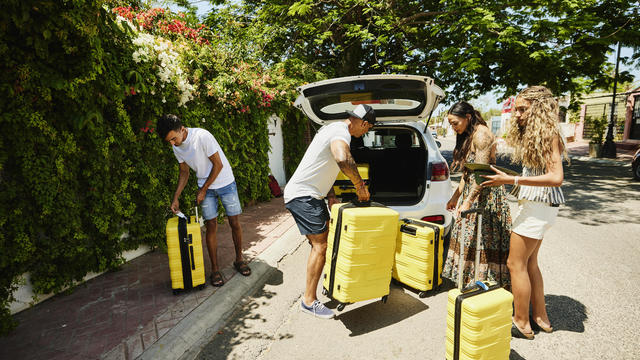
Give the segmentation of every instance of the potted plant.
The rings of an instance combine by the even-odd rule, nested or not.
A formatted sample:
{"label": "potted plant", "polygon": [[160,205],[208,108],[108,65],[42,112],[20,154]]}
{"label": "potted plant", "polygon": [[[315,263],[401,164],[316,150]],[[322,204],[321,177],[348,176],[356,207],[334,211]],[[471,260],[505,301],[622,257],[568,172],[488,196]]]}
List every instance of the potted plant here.
{"label": "potted plant", "polygon": [[588,117],[587,122],[591,124],[593,132],[591,139],[589,143],[589,157],[599,157],[601,152],[602,145],[605,131],[607,127],[607,120],[604,116],[602,117]]}

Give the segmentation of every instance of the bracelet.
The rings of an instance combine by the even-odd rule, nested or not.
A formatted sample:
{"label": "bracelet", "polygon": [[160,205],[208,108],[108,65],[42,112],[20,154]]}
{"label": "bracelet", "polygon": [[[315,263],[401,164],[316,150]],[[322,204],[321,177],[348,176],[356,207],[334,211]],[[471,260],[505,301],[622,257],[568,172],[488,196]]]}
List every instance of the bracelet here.
{"label": "bracelet", "polygon": [[513,185],[516,186],[518,186],[518,176],[514,176],[514,181]]}

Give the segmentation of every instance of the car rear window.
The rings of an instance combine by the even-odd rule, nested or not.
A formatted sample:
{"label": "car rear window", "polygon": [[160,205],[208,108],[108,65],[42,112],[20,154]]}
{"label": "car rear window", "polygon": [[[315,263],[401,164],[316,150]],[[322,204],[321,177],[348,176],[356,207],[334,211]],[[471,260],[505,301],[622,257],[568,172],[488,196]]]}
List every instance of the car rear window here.
{"label": "car rear window", "polygon": [[376,80],[360,80],[319,86],[304,90],[304,95],[308,100],[315,114],[322,120],[334,120],[348,117],[346,110],[352,109],[359,104],[370,104],[376,112],[376,116],[382,117],[397,116],[419,116],[426,105],[425,90],[426,84],[422,81],[402,79],[403,80],[393,79],[385,80],[380,79]]}

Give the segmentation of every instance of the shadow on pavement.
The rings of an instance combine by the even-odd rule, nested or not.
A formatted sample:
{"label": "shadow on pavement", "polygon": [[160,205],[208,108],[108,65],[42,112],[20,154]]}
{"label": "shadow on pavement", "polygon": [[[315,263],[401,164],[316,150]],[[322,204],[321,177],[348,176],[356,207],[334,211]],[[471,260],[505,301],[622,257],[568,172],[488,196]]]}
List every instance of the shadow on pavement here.
{"label": "shadow on pavement", "polygon": [[348,309],[355,305],[348,305],[342,313],[338,313],[336,320],[342,321],[346,328],[351,331],[350,337],[362,335],[397,323],[416,314],[429,308],[426,304],[406,293],[403,289],[392,286],[387,303],[383,304],[380,300],[355,309]]}
{"label": "shadow on pavement", "polygon": [[545,300],[547,307],[548,316],[553,328],[554,332],[558,331],[585,332],[584,323],[588,318],[585,305],[575,299],[561,295],[545,295]]}
{"label": "shadow on pavement", "polygon": [[510,355],[509,356],[509,360],[527,360],[515,351],[516,350],[511,349]]}
{"label": "shadow on pavement", "polygon": [[613,208],[604,204],[617,203],[622,204],[631,199],[637,198],[640,191],[640,183],[633,180],[630,167],[621,166],[621,164],[586,162],[573,159],[571,167],[565,167],[565,180],[563,184],[563,190],[565,194],[566,203],[559,216],[571,218],[585,225],[599,225],[613,223],[628,223],[637,221],[637,212],[633,209],[621,206]]}
{"label": "shadow on pavement", "polygon": [[[255,311],[258,308],[265,305],[267,300],[274,297],[277,293],[267,290],[263,287],[261,290],[250,296],[245,304],[234,311],[230,317],[231,321],[218,331],[212,339],[200,352],[197,359],[227,359],[234,349],[242,346],[245,341],[250,339],[277,340],[292,338],[292,334],[282,334],[276,337],[270,334],[250,330],[256,327],[251,323],[268,321]],[[279,285],[283,284],[283,274],[281,270],[276,269],[274,274],[265,282],[265,285]]]}

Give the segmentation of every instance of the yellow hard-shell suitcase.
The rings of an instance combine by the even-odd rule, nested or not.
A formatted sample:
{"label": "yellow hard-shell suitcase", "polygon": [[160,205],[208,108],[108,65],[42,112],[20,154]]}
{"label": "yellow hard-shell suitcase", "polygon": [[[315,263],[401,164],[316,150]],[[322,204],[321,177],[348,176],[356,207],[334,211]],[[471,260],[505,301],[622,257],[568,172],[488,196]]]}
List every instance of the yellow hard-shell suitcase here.
{"label": "yellow hard-shell suitcase", "polygon": [[384,303],[387,299],[391,277],[399,216],[397,212],[378,203],[363,204],[349,203],[336,204],[332,207],[323,283],[323,294],[339,302],[337,310],[342,311],[346,304],[381,297]]}
{"label": "yellow hard-shell suitcase", "polygon": [[[493,282],[482,282],[476,281],[462,290],[462,267],[460,262],[458,278],[458,288],[449,291],[447,309],[446,350],[446,360],[508,359],[510,352],[511,330],[511,323],[513,295]],[[477,229],[481,229],[482,213],[477,209],[472,209],[461,213],[463,217],[472,212],[478,212],[478,218]],[[475,266],[478,267],[480,250],[480,233],[476,236],[478,241]],[[464,248],[461,248],[460,259],[464,258]]]}
{"label": "yellow hard-shell suitcase", "polygon": [[194,288],[203,289],[205,286],[205,275],[202,244],[201,230],[197,215],[184,218],[176,216],[168,220],[166,229],[170,274],[172,285],[173,293],[176,294],[181,290]]}
{"label": "yellow hard-shell suitcase", "polygon": [[[340,196],[344,198],[355,198],[355,194],[356,192],[354,184],[351,181],[341,170],[337,177],[333,187],[336,196]],[[357,165],[358,171],[360,175],[363,180],[366,187],[368,188],[370,182],[369,173],[369,163],[361,163]]]}
{"label": "yellow hard-shell suitcase", "polygon": [[441,262],[443,258],[443,237],[444,229],[443,225],[423,221],[409,218],[400,220],[397,238],[393,271],[393,278],[403,284],[420,291],[419,296],[424,298],[429,290],[437,290],[438,286],[442,284],[442,271]]}

